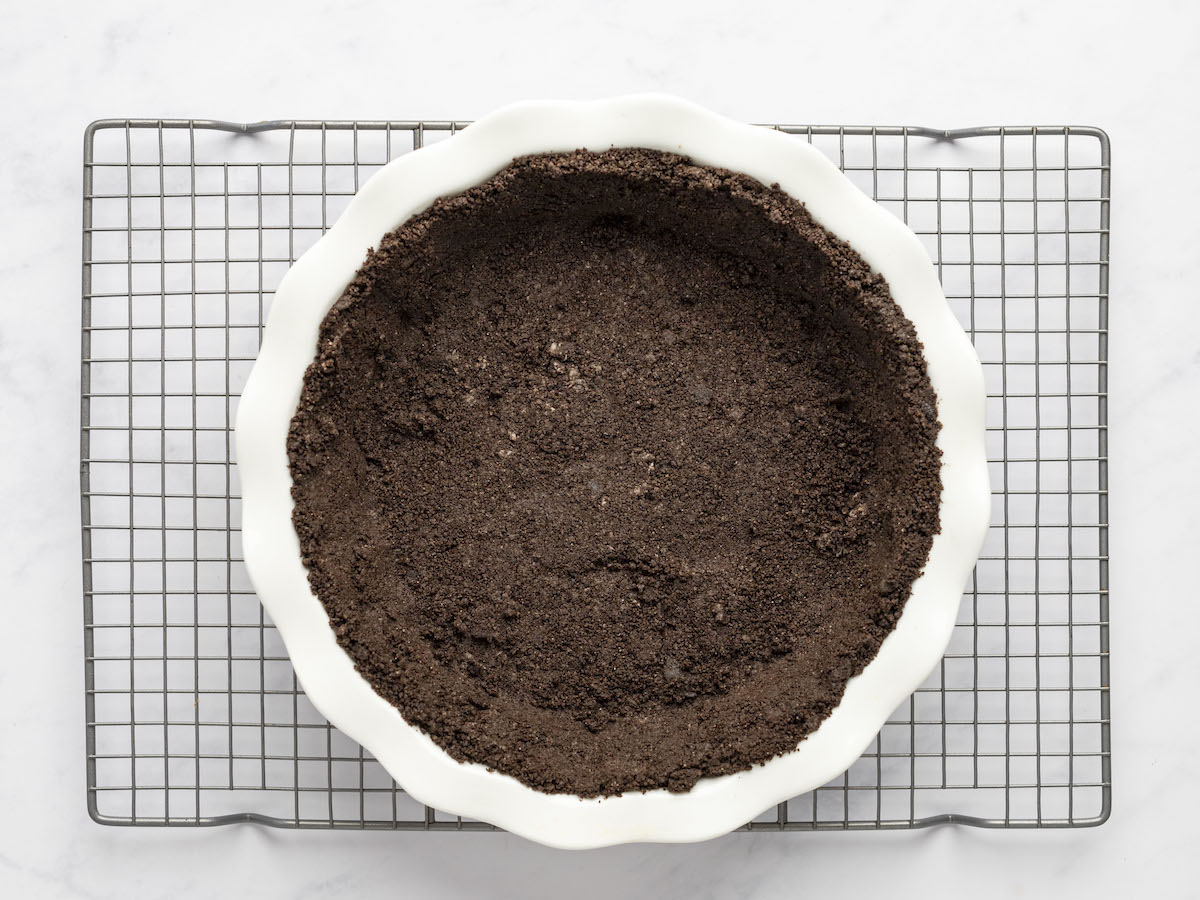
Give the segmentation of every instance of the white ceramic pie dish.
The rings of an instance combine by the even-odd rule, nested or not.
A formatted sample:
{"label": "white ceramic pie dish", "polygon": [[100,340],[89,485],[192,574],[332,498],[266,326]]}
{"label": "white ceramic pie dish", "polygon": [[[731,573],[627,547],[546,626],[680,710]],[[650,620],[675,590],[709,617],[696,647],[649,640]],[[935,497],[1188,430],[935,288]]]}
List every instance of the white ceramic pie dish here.
{"label": "white ceramic pie dish", "polygon": [[[297,675],[311,701],[334,725],[367,748],[415,799],[446,812],[483,820],[550,846],[583,848],[637,841],[695,841],[730,831],[777,803],[819,786],[848,768],[865,749],[894,709],[921,683],[941,658],[951,634],[962,591],[987,533],[990,497],[984,443],[984,388],[980,362],[943,296],[934,268],[914,233],[854,187],[826,158],[801,139],[734,121],[670,96],[641,95],[590,102],[528,102],[505,107],[470,126],[461,135],[394,160],[366,183],[331,230],[292,267],[277,290],[258,358],[240,400],[235,433],[242,490],[244,558],[257,592],[287,647]],[[815,219],[847,242],[888,282],[893,298],[917,329],[938,401],[942,466],[941,530],[898,623],[866,670],[849,682],[840,705],[796,750],[738,774],[703,779],[686,795],[659,790],[599,799],[541,793],[481,765],[457,763],[374,692],[336,641],[323,607],[309,587],[291,517],[293,505],[285,439],[300,396],[305,370],[315,356],[320,322],[382,236],[441,196],[455,194],[490,177],[519,155],[584,148],[600,150],[616,146],[642,147],[685,154],[700,163],[727,168],[779,187],[804,202]]]}

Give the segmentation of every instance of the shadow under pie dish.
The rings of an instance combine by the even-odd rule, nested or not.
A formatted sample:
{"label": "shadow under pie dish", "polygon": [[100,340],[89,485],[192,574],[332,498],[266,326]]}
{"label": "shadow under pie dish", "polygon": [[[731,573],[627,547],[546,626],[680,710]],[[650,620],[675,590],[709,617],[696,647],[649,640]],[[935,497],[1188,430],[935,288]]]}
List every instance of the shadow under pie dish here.
{"label": "shadow under pie dish", "polygon": [[638,97],[592,103],[519,104],[480,121],[452,140],[398,159],[367,183],[332,231],[295,265],[280,287],[237,421],[247,567],[314,705],[375,755],[417,800],[560,846],[710,838],[843,771],[941,656],[987,521],[980,368],[914,235],[852,187],[818,152],[792,137],[732,122],[672,98]]}

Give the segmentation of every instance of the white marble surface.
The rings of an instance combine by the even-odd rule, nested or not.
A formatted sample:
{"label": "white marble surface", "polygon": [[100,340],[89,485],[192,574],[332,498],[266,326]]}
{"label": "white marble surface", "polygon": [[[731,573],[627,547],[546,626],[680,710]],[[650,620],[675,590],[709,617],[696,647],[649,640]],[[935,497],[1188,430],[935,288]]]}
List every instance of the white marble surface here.
{"label": "white marble surface", "polygon": [[[0,31],[0,248],[0,590],[11,624],[0,631],[0,886],[12,897],[336,897],[381,894],[428,897],[759,897],[883,893],[934,896],[1189,896],[1200,830],[1195,691],[1200,670],[1190,621],[1200,517],[1195,396],[1200,385],[1200,306],[1191,273],[1200,245],[1200,190],[1193,159],[1200,142],[1194,90],[1200,81],[1200,11],[1186,2],[1004,3],[966,13],[959,2],[828,4],[801,13],[790,4],[686,2],[645,13],[638,2],[337,3],[297,0],[272,13],[252,3],[39,3],[4,6]],[[578,854],[552,852],[507,836],[293,833],[247,827],[175,831],[101,828],[85,817],[77,477],[80,144],[86,122],[101,116],[270,117],[474,117],[505,101],[536,95],[587,97],[644,89],[670,90],[744,119],[941,125],[1072,122],[1105,126],[1113,140],[1111,480],[1115,812],[1101,829],[1053,833],[953,830],[877,835],[737,835],[698,846],[621,848]]]}

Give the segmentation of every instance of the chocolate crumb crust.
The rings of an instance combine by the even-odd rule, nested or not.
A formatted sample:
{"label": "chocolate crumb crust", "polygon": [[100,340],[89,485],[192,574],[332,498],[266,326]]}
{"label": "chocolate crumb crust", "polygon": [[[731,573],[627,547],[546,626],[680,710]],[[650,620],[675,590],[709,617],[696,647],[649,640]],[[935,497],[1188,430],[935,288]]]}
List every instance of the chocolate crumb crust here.
{"label": "chocolate crumb crust", "polygon": [[312,588],[325,607],[340,644],[375,690],[456,759],[480,763],[542,791],[593,796],[659,788],[686,792],[701,777],[737,772],[792,749],[831,713],[849,680],[870,662],[899,617],[939,529],[940,466],[935,398],[915,331],[858,253],[815,223],[800,203],[745,176],[646,149],[523,157],[480,186],[441,200],[384,237],[325,319],[288,438],[295,524]]}

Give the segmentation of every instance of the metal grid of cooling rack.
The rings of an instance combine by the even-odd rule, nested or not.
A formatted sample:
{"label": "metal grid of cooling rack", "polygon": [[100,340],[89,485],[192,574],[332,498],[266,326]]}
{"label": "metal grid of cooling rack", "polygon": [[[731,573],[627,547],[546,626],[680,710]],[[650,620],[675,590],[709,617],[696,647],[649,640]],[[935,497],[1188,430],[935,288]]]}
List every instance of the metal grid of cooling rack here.
{"label": "metal grid of cooling rack", "polygon": [[[254,596],[240,559],[239,488],[230,435],[237,399],[255,354],[274,288],[288,267],[333,222],[363,180],[396,155],[451,136],[464,122],[270,122],[247,126],[207,121],[108,120],[88,127],[84,149],[81,475],[88,809],[97,822],[127,825],[209,825],[249,820],[278,826],[442,830],[486,828],[421,806],[398,789],[375,760],[322,720],[300,691],[280,640]],[[916,230],[937,267],[950,303],[974,341],[986,372],[994,521],[945,659],[846,774],[746,825],[749,830],[911,828],[953,821],[991,827],[1095,825],[1107,819],[1110,807],[1107,522],[1107,315],[1110,169],[1108,137],[1094,127],[982,128],[950,132],[919,128],[775,126],[825,151],[860,187]]]}

